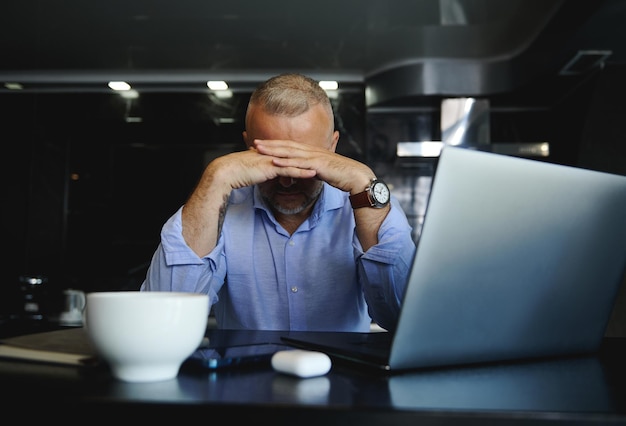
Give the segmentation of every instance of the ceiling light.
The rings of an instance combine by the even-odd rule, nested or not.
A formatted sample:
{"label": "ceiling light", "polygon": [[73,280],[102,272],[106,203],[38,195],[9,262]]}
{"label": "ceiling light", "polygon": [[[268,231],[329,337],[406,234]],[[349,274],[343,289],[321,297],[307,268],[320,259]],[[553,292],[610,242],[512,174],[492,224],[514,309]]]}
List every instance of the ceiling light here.
{"label": "ceiling light", "polygon": [[338,88],[338,82],[336,81],[320,81],[319,83],[320,87],[324,89],[325,90],[337,90]]}
{"label": "ceiling light", "polygon": [[114,90],[119,91],[126,91],[131,89],[131,86],[127,83],[123,81],[111,81],[108,83],[108,87]]}
{"label": "ceiling light", "polygon": [[4,84],[4,87],[10,90],[19,90],[23,89],[23,86],[19,83],[12,82],[8,82]]}
{"label": "ceiling light", "polygon": [[219,91],[227,90],[228,88],[228,84],[224,81],[208,81],[207,84],[208,88],[212,90]]}

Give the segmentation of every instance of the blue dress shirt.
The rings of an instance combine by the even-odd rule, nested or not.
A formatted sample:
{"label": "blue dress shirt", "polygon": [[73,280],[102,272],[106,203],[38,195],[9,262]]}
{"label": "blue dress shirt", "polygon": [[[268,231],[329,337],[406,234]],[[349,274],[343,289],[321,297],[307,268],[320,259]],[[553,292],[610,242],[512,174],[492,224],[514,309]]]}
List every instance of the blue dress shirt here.
{"label": "blue dress shirt", "polygon": [[208,293],[219,328],[232,329],[347,331],[369,331],[372,321],[387,329],[395,327],[415,247],[409,223],[397,199],[392,197],[391,208],[378,233],[378,243],[364,253],[356,235],[354,214],[347,193],[324,183],[324,188],[309,218],[291,235],[282,228],[262,199],[256,186],[232,190],[221,234],[213,251],[203,258],[198,257],[187,245],[182,236],[181,208],[163,225],[160,243],[154,255],[145,280],[141,287],[142,291],[174,291]]}

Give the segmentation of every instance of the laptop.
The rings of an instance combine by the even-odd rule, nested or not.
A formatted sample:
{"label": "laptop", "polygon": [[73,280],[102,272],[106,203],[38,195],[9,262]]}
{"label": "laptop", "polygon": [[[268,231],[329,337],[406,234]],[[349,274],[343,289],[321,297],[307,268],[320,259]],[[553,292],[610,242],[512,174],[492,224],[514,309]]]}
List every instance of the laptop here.
{"label": "laptop", "polygon": [[353,333],[339,332],[290,332],[282,336],[283,341],[298,347],[325,352],[333,358],[352,362],[390,372],[423,368],[592,353],[599,349],[626,268],[626,177],[602,172],[455,146],[445,146],[441,152],[434,177],[419,241],[404,296],[399,321],[394,332]]}

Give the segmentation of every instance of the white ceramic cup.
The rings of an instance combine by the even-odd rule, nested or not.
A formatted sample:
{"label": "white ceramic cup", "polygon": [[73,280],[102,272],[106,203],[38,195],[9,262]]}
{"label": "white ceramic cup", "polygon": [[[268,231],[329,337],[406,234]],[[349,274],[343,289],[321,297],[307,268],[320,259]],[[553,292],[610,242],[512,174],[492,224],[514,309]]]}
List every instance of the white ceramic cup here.
{"label": "white ceramic cup", "polygon": [[176,377],[183,362],[201,343],[205,334],[209,312],[209,304],[208,295],[192,293],[164,292],[121,291],[117,292],[93,292],[86,295],[86,305],[84,313],[84,328],[97,353],[109,366],[112,374],[115,378],[128,382],[148,382],[172,379]]}

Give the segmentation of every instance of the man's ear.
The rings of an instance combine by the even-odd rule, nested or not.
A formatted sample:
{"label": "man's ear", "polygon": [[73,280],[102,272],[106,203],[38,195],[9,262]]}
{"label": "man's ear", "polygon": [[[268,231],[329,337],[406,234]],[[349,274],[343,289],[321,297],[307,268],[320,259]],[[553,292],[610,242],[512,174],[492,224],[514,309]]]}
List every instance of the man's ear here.
{"label": "man's ear", "polygon": [[336,152],[336,148],[338,143],[339,137],[340,136],[338,131],[336,129],[333,133],[332,142],[331,148],[332,152]]}
{"label": "man's ear", "polygon": [[245,143],[247,148],[250,148],[252,141],[249,141],[248,139],[248,135],[246,131],[244,130],[242,133],[243,138],[244,142]]}

